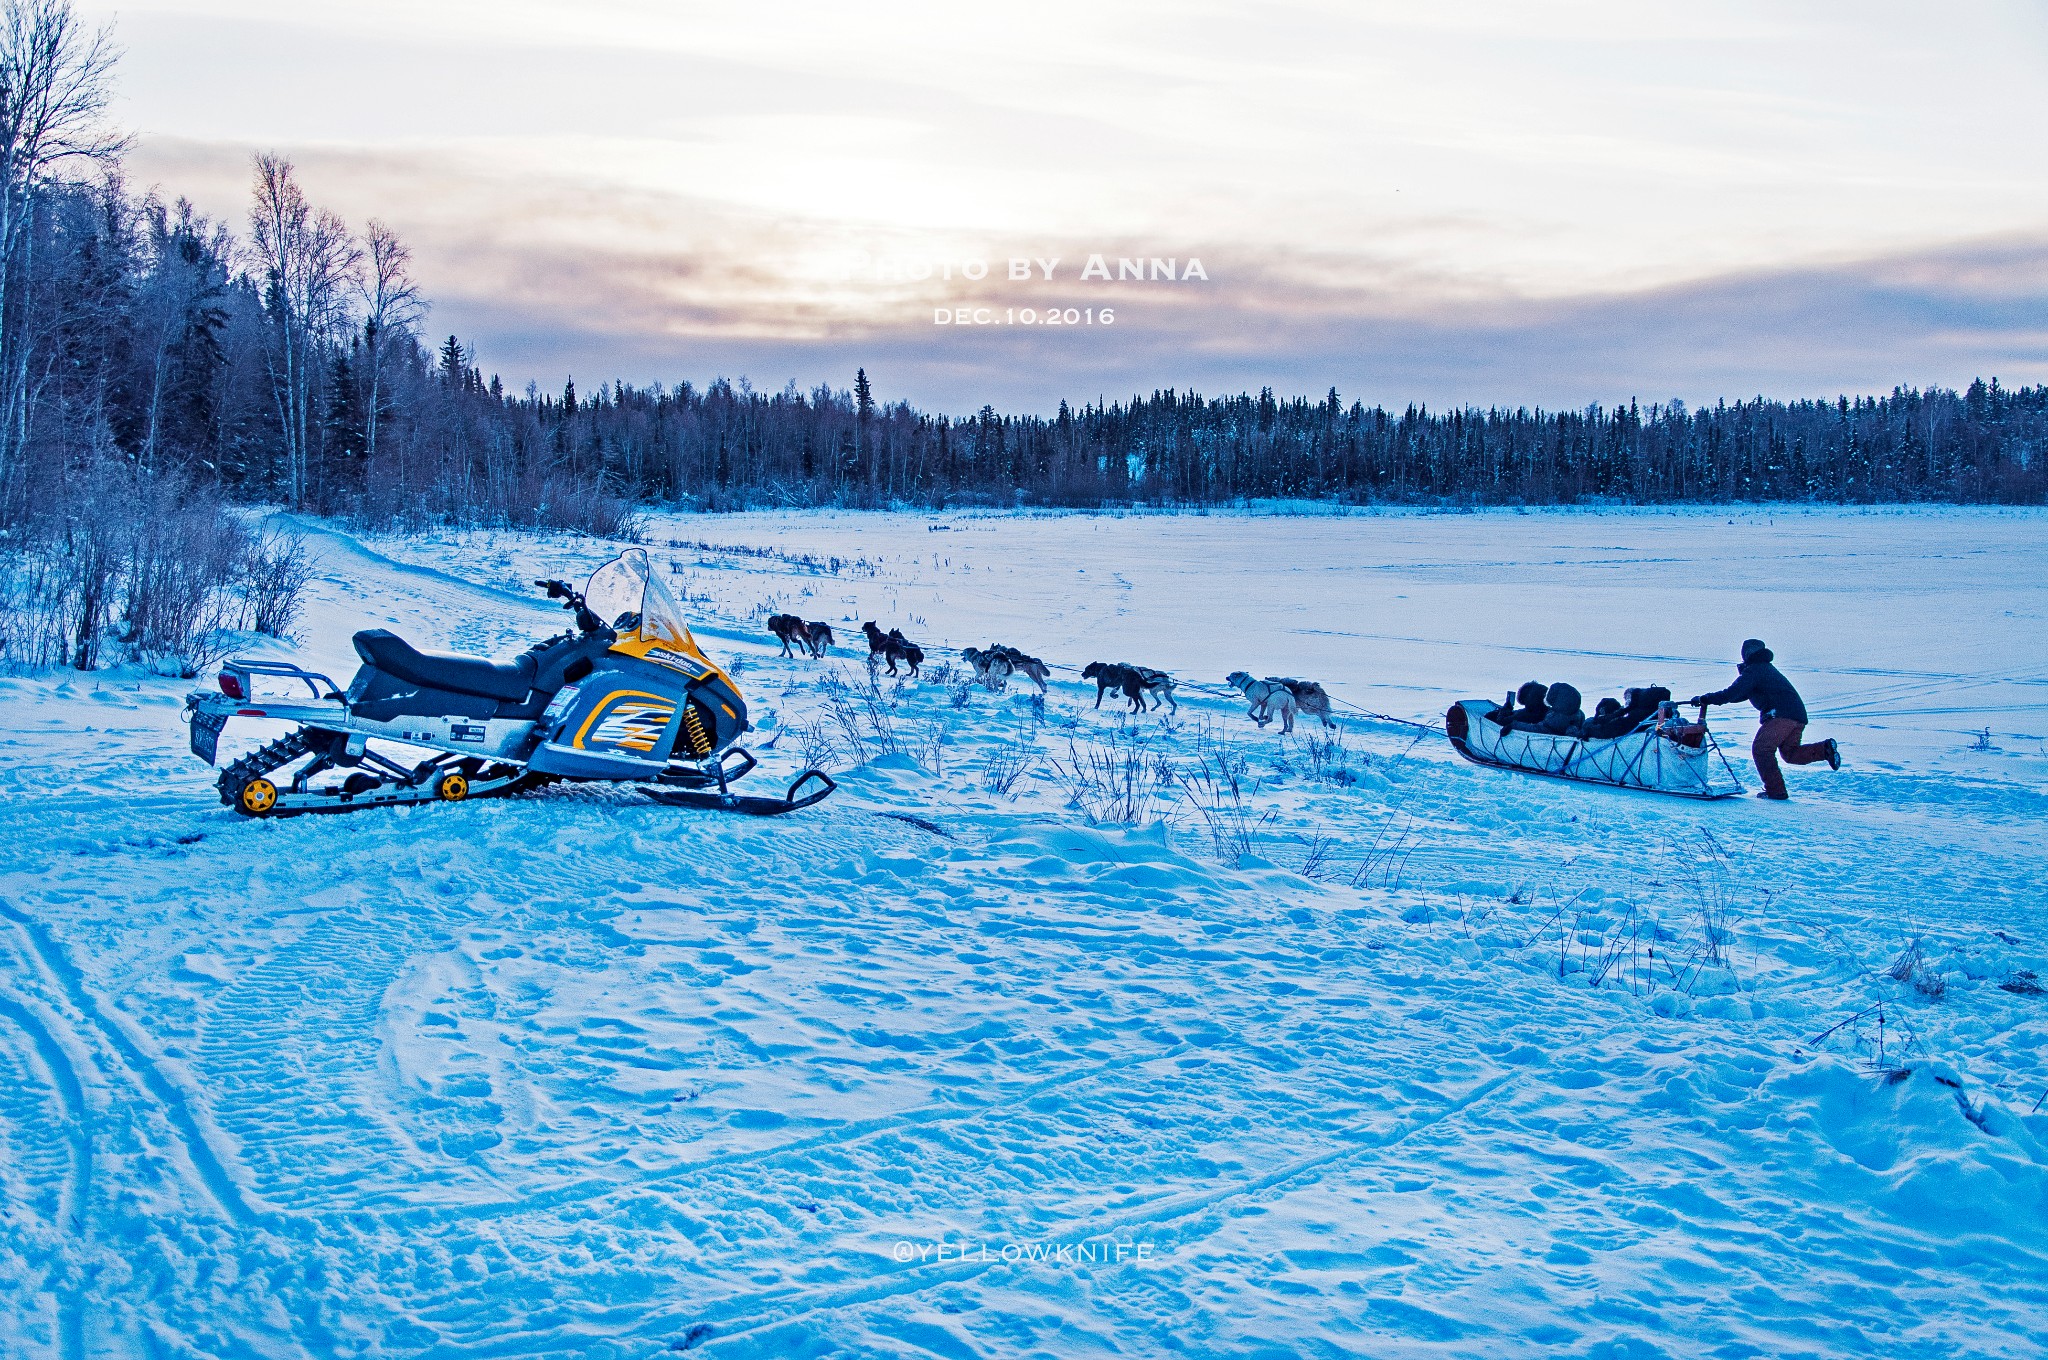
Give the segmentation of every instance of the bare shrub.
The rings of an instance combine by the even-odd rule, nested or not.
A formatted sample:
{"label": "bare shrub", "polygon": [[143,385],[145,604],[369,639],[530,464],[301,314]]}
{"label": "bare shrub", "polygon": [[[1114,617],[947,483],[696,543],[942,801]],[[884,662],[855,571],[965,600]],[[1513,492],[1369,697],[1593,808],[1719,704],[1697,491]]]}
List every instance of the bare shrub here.
{"label": "bare shrub", "polygon": [[1885,972],[1893,980],[1908,984],[1919,996],[1930,1002],[1938,1002],[1946,998],[1947,976],[1928,956],[1924,941],[1918,937],[1908,943]]}
{"label": "bare shrub", "polygon": [[249,538],[238,524],[213,506],[139,506],[128,547],[121,613],[121,641],[137,659],[172,658],[188,676],[207,660],[217,658],[216,638],[239,621],[231,587],[241,569]]}
{"label": "bare shrub", "polygon": [[1633,994],[1640,994],[1655,986],[1655,923],[1644,913],[1639,904],[1631,900],[1625,912],[1601,937],[1588,986],[1596,989],[1611,981],[1625,987]]}
{"label": "bare shrub", "polygon": [[1073,801],[1090,821],[1097,824],[1140,824],[1153,819],[1154,802],[1162,787],[1161,766],[1141,739],[1124,733],[1101,740],[1084,742],[1070,735],[1065,762],[1053,759],[1053,768],[1066,784]]}
{"label": "bare shrub", "polygon": [[870,658],[863,680],[851,683],[842,672],[826,676],[822,683],[828,713],[838,729],[848,754],[859,764],[880,756],[901,753],[904,745],[895,728],[895,698],[884,692],[874,662]]}
{"label": "bare shrub", "polygon": [[[1677,861],[1668,879],[1652,880],[1648,886],[1677,888],[1682,912],[1668,927],[1651,908],[1632,896],[1620,908],[1604,903],[1586,887],[1558,904],[1521,947],[1539,944],[1555,951],[1557,976],[1582,976],[1589,987],[1619,986],[1640,997],[1671,990],[1692,997],[1741,989],[1733,976],[1735,925],[1743,909],[1740,892],[1730,876],[1728,855],[1715,837],[1703,830],[1696,839],[1669,843],[1665,852]],[[1534,905],[1542,895],[1540,889],[1517,889],[1509,903]]]}
{"label": "bare shrub", "polygon": [[1297,871],[1303,876],[1312,880],[1321,881],[1336,877],[1332,862],[1332,852],[1338,843],[1335,837],[1325,832],[1317,831],[1304,837],[1305,852],[1303,860]]}
{"label": "bare shrub", "polygon": [[1350,881],[1351,886],[1359,888],[1379,887],[1386,889],[1398,888],[1403,878],[1408,859],[1413,850],[1412,836],[1413,822],[1407,814],[1403,813],[1382,820],[1375,829],[1372,840],[1366,845]]}
{"label": "bare shrub", "polygon": [[638,542],[644,535],[645,517],[632,500],[605,487],[601,480],[575,478],[556,472],[542,477],[531,499],[509,497],[499,510],[507,523],[515,527],[562,530],[583,533],[593,537]]}
{"label": "bare shrub", "polygon": [[942,718],[924,725],[912,739],[912,756],[921,767],[935,775],[943,773],[945,751],[951,740],[950,727]]}
{"label": "bare shrub", "polygon": [[1303,745],[1303,752],[1309,778],[1342,786],[1349,786],[1357,782],[1357,777],[1350,768],[1351,753],[1346,746],[1341,731],[1332,730],[1322,734],[1309,733]]}
{"label": "bare shrub", "polygon": [[60,625],[70,633],[70,665],[81,671],[95,669],[99,663],[107,629],[116,601],[123,561],[123,525],[115,516],[73,515],[65,533],[61,576],[62,588],[55,602],[60,614]]}
{"label": "bare shrub", "polygon": [[1900,1079],[1911,1071],[1907,1061],[1919,1046],[1918,1035],[1904,1015],[1894,1011],[1881,1000],[1855,1012],[1808,1040],[1809,1045],[1819,1047],[1839,1036],[1863,1053],[1865,1068],[1890,1080]]}
{"label": "bare shrub", "polygon": [[1689,850],[1683,845],[1677,847],[1680,864],[1678,878],[1690,898],[1703,964],[1724,968],[1729,962],[1726,949],[1732,944],[1737,910],[1731,885],[1730,860],[1724,848],[1711,831],[1701,827]]}
{"label": "bare shrub", "polygon": [[303,592],[313,573],[303,537],[295,533],[266,530],[259,532],[249,547],[244,569],[243,594],[249,606],[249,626],[257,633],[286,640],[303,607]]}
{"label": "bare shrub", "polygon": [[985,758],[981,772],[981,781],[984,788],[993,795],[1009,797],[1035,764],[1036,748],[1026,743],[1018,742],[998,747]]}
{"label": "bare shrub", "polygon": [[[175,480],[140,475],[119,466],[95,466],[90,503],[52,508],[14,528],[0,555],[0,643],[10,664],[30,668],[64,665],[90,671],[110,659],[170,665],[186,677],[221,654],[228,634],[245,625],[252,608],[247,596],[253,564],[249,534],[212,494],[194,494]],[[272,568],[289,567],[291,555],[279,547],[267,561]],[[289,594],[294,612],[303,570]]]}
{"label": "bare shrub", "polygon": [[1249,775],[1249,760],[1240,750],[1205,724],[1195,735],[1193,759],[1171,770],[1181,805],[1193,813],[1209,835],[1215,855],[1222,862],[1233,866],[1252,851],[1257,840],[1277,817],[1272,809],[1254,813],[1252,801],[1261,785]]}
{"label": "bare shrub", "polygon": [[83,575],[75,558],[56,541],[36,541],[13,545],[4,563],[5,611],[0,616],[0,643],[10,664],[29,670],[69,664],[72,657],[73,622],[78,607],[73,598]]}
{"label": "bare shrub", "polygon": [[815,720],[789,729],[795,740],[807,768],[831,770],[837,762],[838,751],[829,723]]}

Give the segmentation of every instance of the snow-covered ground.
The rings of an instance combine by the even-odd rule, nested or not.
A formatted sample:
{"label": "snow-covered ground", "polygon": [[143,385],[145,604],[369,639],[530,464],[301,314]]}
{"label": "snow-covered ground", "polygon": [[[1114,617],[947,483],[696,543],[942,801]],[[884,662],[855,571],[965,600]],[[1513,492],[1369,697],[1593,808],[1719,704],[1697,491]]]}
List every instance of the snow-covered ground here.
{"label": "snow-covered ground", "polygon": [[[0,1356],[890,1356],[2040,1355],[2048,1346],[2048,871],[2048,520],[2033,512],[1737,512],[1703,514],[1043,516],[771,515],[653,520],[646,540],[757,707],[767,785],[822,756],[843,778],[840,797],[775,822],[660,808],[627,791],[556,788],[504,801],[253,824],[223,810],[178,721],[185,683],[128,674],[0,679]],[[1683,695],[1726,683],[1744,636],[1768,639],[1849,764],[1790,772],[1794,802],[1698,804],[1523,778],[1460,763],[1430,724],[1450,700],[1565,678],[1592,696],[1655,680]],[[322,568],[293,655],[346,678],[352,630],[387,625],[424,646],[499,655],[558,625],[528,583],[596,566],[609,544],[483,533],[373,542],[307,523]],[[1041,713],[1020,681],[999,696],[947,682],[868,686],[858,622],[900,626],[944,666],[959,645],[1010,642],[1059,667]],[[1235,669],[1321,678],[1344,705],[1337,746],[1257,731],[1219,682]],[[1076,673],[1094,658],[1162,666],[1182,680],[1178,717],[1119,718]],[[781,609],[834,623],[842,645],[825,664],[780,659],[758,620]],[[1715,726],[1747,783],[1748,711],[1721,710]]]}

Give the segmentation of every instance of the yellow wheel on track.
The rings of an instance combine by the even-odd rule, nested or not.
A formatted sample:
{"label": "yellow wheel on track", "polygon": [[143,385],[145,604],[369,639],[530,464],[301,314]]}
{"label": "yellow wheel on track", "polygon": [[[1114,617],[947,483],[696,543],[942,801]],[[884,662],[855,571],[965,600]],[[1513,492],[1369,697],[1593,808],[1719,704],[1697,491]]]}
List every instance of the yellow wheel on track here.
{"label": "yellow wheel on track", "polygon": [[266,778],[258,777],[250,780],[243,786],[238,797],[239,810],[250,816],[264,816],[274,808],[277,800],[277,790],[274,784]]}
{"label": "yellow wheel on track", "polygon": [[442,776],[435,787],[439,798],[444,801],[456,802],[465,799],[469,793],[469,781],[465,775],[457,771],[450,771]]}

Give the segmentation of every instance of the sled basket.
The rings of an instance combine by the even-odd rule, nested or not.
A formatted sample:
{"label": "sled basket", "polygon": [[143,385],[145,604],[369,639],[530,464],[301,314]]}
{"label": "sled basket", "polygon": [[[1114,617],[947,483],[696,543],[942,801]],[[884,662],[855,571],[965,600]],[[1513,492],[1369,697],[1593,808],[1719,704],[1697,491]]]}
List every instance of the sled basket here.
{"label": "sled basket", "polygon": [[1446,715],[1446,731],[1457,754],[1477,764],[1572,781],[1705,800],[1733,797],[1745,791],[1705,725],[1650,719],[1631,732],[1604,741],[1505,728],[1488,717],[1499,706],[1486,700],[1465,700],[1452,705]]}

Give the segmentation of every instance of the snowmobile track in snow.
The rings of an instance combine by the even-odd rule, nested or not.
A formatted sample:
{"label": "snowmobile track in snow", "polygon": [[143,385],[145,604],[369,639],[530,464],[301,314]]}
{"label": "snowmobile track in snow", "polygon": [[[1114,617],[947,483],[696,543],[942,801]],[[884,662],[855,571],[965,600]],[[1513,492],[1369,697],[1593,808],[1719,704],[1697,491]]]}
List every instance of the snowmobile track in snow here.
{"label": "snowmobile track in snow", "polygon": [[[62,1192],[58,1204],[58,1227],[75,1250],[90,1238],[90,1208],[93,1189],[93,1138],[83,1082],[72,1062],[47,1025],[24,1004],[8,997],[0,997],[0,1018],[9,1021],[28,1038],[41,1062],[59,1107],[61,1135],[69,1156]],[[76,1277],[76,1260],[56,1262],[50,1282],[58,1301],[57,1330],[61,1352],[67,1360],[85,1360],[84,1324],[85,1306]]]}
{"label": "snowmobile track in snow", "polygon": [[567,1205],[653,1189],[712,1171],[767,1164],[823,1147],[843,1147],[894,1133],[972,1122],[1063,1089],[1093,1081],[1117,1071],[1182,1056],[1192,1048],[1183,1043],[1161,1051],[1135,1054],[1046,1078],[1001,1097],[974,1106],[952,1102],[925,1106],[895,1115],[843,1126],[772,1147],[720,1155],[626,1178],[576,1183],[502,1202],[441,1206],[412,1206],[383,1213],[387,1222],[406,1223],[485,1220],[545,1211]]}
{"label": "snowmobile track in snow", "polygon": [[204,1191],[224,1217],[243,1227],[254,1226],[260,1217],[248,1203],[195,1116],[185,1093],[154,1063],[120,1023],[109,1016],[90,993],[81,974],[43,928],[8,902],[0,899],[0,914],[13,922],[73,1008],[89,1023],[93,1032],[119,1057],[141,1089],[154,1099],[180,1138],[186,1155]]}
{"label": "snowmobile track in snow", "polygon": [[[821,1312],[918,1294],[943,1284],[958,1283],[1015,1263],[977,1260],[952,1263],[908,1264],[859,1285],[829,1290],[788,1292],[774,1291],[732,1299],[634,1329],[636,1334],[655,1338],[677,1334],[707,1323],[718,1329],[704,1345],[752,1335],[759,1344],[771,1343],[774,1329],[790,1326]],[[1350,1145],[1300,1159],[1226,1187],[1168,1199],[1138,1212],[1090,1219],[1072,1225],[1072,1233],[1047,1232],[1046,1241],[1102,1240],[1137,1227],[1159,1227],[1181,1222],[1215,1206],[1320,1175],[1324,1170],[1364,1155],[1391,1148],[1482,1103],[1519,1074],[1511,1071],[1488,1078],[1421,1118],[1408,1121],[1374,1138],[1349,1129],[1340,1133]],[[730,1325],[731,1318],[750,1318],[779,1307],[786,1310],[739,1327]],[[478,1360],[488,1352],[450,1351],[449,1360]]]}

